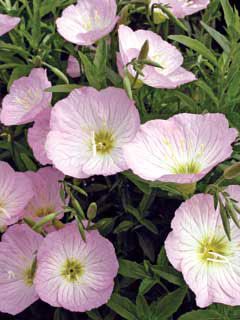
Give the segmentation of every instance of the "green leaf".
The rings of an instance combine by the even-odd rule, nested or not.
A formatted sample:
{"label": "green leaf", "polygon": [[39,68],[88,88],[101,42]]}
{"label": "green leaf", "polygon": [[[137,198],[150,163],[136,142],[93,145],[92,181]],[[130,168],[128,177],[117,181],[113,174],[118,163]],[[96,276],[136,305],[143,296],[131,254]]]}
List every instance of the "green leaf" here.
{"label": "green leaf", "polygon": [[144,319],[148,319],[150,310],[147,302],[143,295],[138,295],[136,300],[137,314],[139,318],[139,319],[143,320]]}
{"label": "green leaf", "polygon": [[176,17],[165,5],[159,5],[159,6],[164,13],[166,13],[170,20],[175,24],[185,31],[188,32],[188,28],[185,26],[183,22],[182,22],[178,19]]}
{"label": "green leaf", "polygon": [[78,53],[82,62],[84,67],[84,71],[88,81],[90,85],[91,86],[99,90],[101,89],[101,84],[100,84],[98,79],[96,75],[97,75],[97,70],[95,65],[91,62],[87,56],[80,51]]}
{"label": "green leaf", "polygon": [[131,80],[129,78],[128,74],[126,73],[123,79],[123,86],[127,94],[130,99],[133,99],[133,97],[131,85]]}
{"label": "green leaf", "polygon": [[145,294],[150,290],[151,290],[153,286],[155,286],[158,282],[156,280],[152,279],[144,278],[146,279],[143,279],[139,287],[139,294],[145,295],[143,294]]}
{"label": "green leaf", "polygon": [[203,90],[214,103],[217,107],[219,104],[218,98],[215,95],[213,91],[210,86],[208,86],[203,80],[199,80],[194,83]]}
{"label": "green leaf", "polygon": [[38,48],[41,37],[41,27],[40,10],[40,5],[41,1],[39,0],[33,0],[33,11],[32,28],[32,45],[34,49],[36,49]]}
{"label": "green leaf", "polygon": [[102,40],[99,40],[95,56],[94,60],[94,64],[96,68],[96,73],[97,71],[96,77],[97,77],[101,87],[102,88],[106,87],[107,68],[108,52],[108,48],[105,39],[100,39]]}
{"label": "green leaf", "polygon": [[185,284],[183,279],[180,273],[179,273],[174,269],[171,267],[163,267],[156,265],[157,266],[152,266],[151,269],[154,273],[155,275],[160,277],[160,278],[164,279],[169,282],[179,286],[183,286]]}
{"label": "green leaf", "polygon": [[230,43],[226,37],[224,36],[219,32],[213,28],[209,26],[202,21],[200,23],[204,28],[211,36],[221,47],[228,55],[230,52]]}
{"label": "green leaf", "polygon": [[230,223],[227,212],[220,197],[219,196],[220,213],[224,229],[225,232],[229,240],[230,242],[231,240],[231,230]]}
{"label": "green leaf", "polygon": [[128,298],[121,296],[118,294],[114,293],[111,298],[109,302],[107,303],[108,307],[114,311],[124,319],[129,320],[138,320],[137,314],[136,307]]}
{"label": "green leaf", "polygon": [[119,269],[118,273],[123,276],[130,278],[137,279],[143,279],[147,277],[148,277],[148,275],[143,265],[137,263],[129,260],[121,259],[119,261]]}
{"label": "green leaf", "polygon": [[158,234],[158,230],[156,226],[155,227],[154,223],[149,220],[145,219],[140,219],[139,222],[144,226],[151,232],[157,235]]}
{"label": "green leaf", "polygon": [[33,226],[33,230],[37,230],[39,229],[50,222],[52,222],[56,217],[62,213],[61,210],[60,212],[56,212],[49,214],[48,215],[44,217]]}
{"label": "green leaf", "polygon": [[125,171],[121,173],[125,176],[133,183],[144,193],[150,195],[152,190],[148,182],[133,174],[133,173],[129,171]]}
{"label": "green leaf", "polygon": [[37,169],[37,165],[33,162],[29,156],[24,153],[20,153],[20,157],[24,164],[27,170],[34,171],[38,170]]}
{"label": "green leaf", "polygon": [[86,312],[89,318],[93,320],[103,320],[103,319],[100,314],[98,310],[91,310],[93,311]]}
{"label": "green leaf", "polygon": [[183,35],[172,35],[168,37],[170,39],[178,42],[182,44],[195,51],[207,59],[213,64],[216,66],[218,66],[217,60],[213,52],[204,45],[204,44],[199,41],[195,39],[193,39]]}
{"label": "green leaf", "polygon": [[122,221],[116,228],[115,227],[114,233],[119,234],[117,233],[125,232],[132,228],[135,224],[133,221],[127,220]]}
{"label": "green leaf", "polygon": [[234,17],[233,10],[229,1],[230,0],[220,0],[224,13],[224,16],[227,26],[230,26],[232,24]]}
{"label": "green leaf", "polygon": [[73,84],[66,84],[62,85],[56,85],[45,89],[44,91],[48,92],[57,93],[68,93],[75,89],[81,88],[82,87],[81,85]]}
{"label": "green leaf", "polygon": [[[217,312],[213,310],[197,310],[199,311],[195,311],[189,312],[181,316],[178,320],[227,320],[228,318],[227,318],[223,315],[222,315]],[[229,317],[229,320],[233,320],[234,319],[230,319]]]}
{"label": "green leaf", "polygon": [[55,67],[45,62],[43,62],[43,66],[44,65],[50,69],[58,78],[62,80],[67,84],[69,83],[68,79],[64,73],[62,71]]}
{"label": "green leaf", "polygon": [[174,92],[174,96],[178,97],[183,104],[187,106],[188,106],[189,110],[189,111],[194,112],[197,110],[197,102],[192,99],[189,95],[185,94],[182,92],[175,90]]}
{"label": "green leaf", "polygon": [[187,292],[187,288],[185,286],[184,288],[180,288],[168,294],[157,302],[152,303],[151,307],[153,310],[153,315],[159,318],[155,318],[157,319],[166,319],[173,315],[178,309],[181,305],[185,297]]}

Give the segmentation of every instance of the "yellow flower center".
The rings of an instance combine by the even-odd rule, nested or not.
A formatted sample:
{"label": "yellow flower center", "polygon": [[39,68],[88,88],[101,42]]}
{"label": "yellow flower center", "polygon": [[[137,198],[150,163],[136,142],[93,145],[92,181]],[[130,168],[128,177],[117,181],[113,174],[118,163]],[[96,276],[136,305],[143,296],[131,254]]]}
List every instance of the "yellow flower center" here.
{"label": "yellow flower center", "polygon": [[54,213],[55,209],[54,211],[54,208],[49,206],[50,207],[45,207],[37,209],[34,215],[37,217],[43,217],[49,214]]}
{"label": "yellow flower center", "polygon": [[178,165],[175,169],[174,167],[174,173],[177,174],[196,174],[200,172],[200,167],[199,163],[195,162],[196,161],[191,161],[191,162],[183,164]]}
{"label": "yellow flower center", "polygon": [[62,276],[69,282],[77,282],[84,272],[84,268],[80,262],[78,260],[74,259],[67,259],[63,266],[62,265],[61,276]]}
{"label": "yellow flower center", "polygon": [[209,264],[216,264],[229,263],[228,257],[232,255],[232,254],[229,241],[227,240],[226,236],[218,237],[214,236],[216,237],[210,238],[212,239],[206,238],[201,242],[199,247],[198,250],[199,257],[202,262]]}
{"label": "yellow flower center", "polygon": [[95,133],[93,133],[93,140],[92,142],[93,152],[96,153],[103,155],[110,153],[114,146],[114,138],[112,133],[106,130],[100,130],[99,132]]}

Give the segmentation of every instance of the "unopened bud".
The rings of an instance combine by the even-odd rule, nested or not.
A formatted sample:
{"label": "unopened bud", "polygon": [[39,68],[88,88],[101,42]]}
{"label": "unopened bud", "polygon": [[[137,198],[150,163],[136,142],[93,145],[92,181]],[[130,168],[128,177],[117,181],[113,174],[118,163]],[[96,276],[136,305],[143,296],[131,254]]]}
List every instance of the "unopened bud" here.
{"label": "unopened bud", "polygon": [[91,221],[96,217],[97,211],[97,204],[94,202],[90,204],[87,210],[87,216],[90,221]]}
{"label": "unopened bud", "polygon": [[233,179],[239,176],[240,174],[240,162],[238,162],[234,164],[224,170],[224,174],[223,174],[225,179]]}

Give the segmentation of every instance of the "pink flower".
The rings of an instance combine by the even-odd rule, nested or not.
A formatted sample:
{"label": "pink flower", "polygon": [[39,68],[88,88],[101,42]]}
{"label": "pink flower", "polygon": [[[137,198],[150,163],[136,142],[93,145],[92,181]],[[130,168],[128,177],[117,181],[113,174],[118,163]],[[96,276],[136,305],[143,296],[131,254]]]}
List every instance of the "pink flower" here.
{"label": "pink flower", "polygon": [[132,141],[140,125],[139,115],[133,101],[128,98],[124,90],[110,87],[101,91],[85,87],[86,88],[76,89],[66,98],[58,102],[53,109],[51,117],[51,130],[47,137],[46,148],[48,158],[52,160],[54,166],[65,174],[71,176],[78,178],[83,178],[95,175],[110,175],[124,170],[128,168],[124,158],[122,149],[125,144]]}
{"label": "pink flower", "polygon": [[110,33],[113,29],[118,19],[116,15],[117,9],[116,0],[81,0],[75,5],[71,5],[64,10],[61,18],[58,18],[56,22],[58,31],[62,37],[71,42],[80,45],[84,45],[86,46],[91,45],[103,37]]}
{"label": "pink flower", "polygon": [[3,14],[0,14],[0,36],[1,36],[15,28],[19,23],[21,19],[18,17],[14,17]]}
{"label": "pink flower", "polygon": [[[191,15],[197,12],[206,8],[210,2],[210,0],[190,0],[192,1],[186,0],[151,0],[150,4],[150,8],[151,10],[153,4],[162,4],[167,6],[174,15],[178,18],[183,18],[186,16]],[[156,14],[162,14],[161,9],[156,8],[155,10],[154,8],[154,14],[156,11]]]}
{"label": "pink flower", "polygon": [[[33,187],[34,195],[27,205],[24,210],[24,215],[29,216],[36,221],[47,215],[51,213],[58,212],[63,212],[63,207],[65,204],[62,200],[60,196],[60,180],[64,180],[64,175],[57,170],[51,167],[40,168],[37,172],[30,172],[30,171],[26,173],[27,177],[31,180]],[[61,217],[64,215],[62,214],[57,217]]]}
{"label": "pink flower", "polygon": [[33,231],[27,225],[15,225],[10,227],[2,237],[2,241],[0,243],[0,311],[14,315],[18,314],[35,302],[39,298],[36,292],[33,284],[34,272],[34,268],[36,256],[35,256],[39,246],[43,239],[43,237]]}
{"label": "pink flower", "polygon": [[[125,66],[134,59],[138,57],[143,44],[147,39],[149,42],[149,50],[148,59],[161,65],[162,68],[146,65],[145,66],[142,71],[145,76],[139,76],[139,80],[150,86],[158,88],[168,88],[170,89],[175,88],[183,84],[196,80],[194,74],[181,67],[183,63],[183,56],[176,48],[151,31],[139,30],[135,32],[128,27],[120,24],[119,31],[119,37],[120,55],[118,58],[118,66]],[[134,77],[136,74],[131,65],[127,67],[129,73]],[[120,68],[119,73],[123,72]]]}
{"label": "pink flower", "polygon": [[66,71],[69,76],[73,78],[77,78],[80,77],[80,66],[78,61],[74,56],[70,55],[68,59],[67,69]]}
{"label": "pink flower", "polygon": [[45,149],[45,145],[46,139],[50,129],[50,122],[51,108],[46,108],[43,110],[36,116],[33,127],[28,130],[28,142],[33,151],[34,156],[42,165],[51,164],[51,160],[48,159],[46,153]]}
{"label": "pink flower", "polygon": [[147,180],[156,180],[168,182],[183,183],[192,183],[201,179],[217,165],[231,156],[232,150],[231,145],[237,137],[237,133],[236,129],[229,129],[228,121],[223,114],[210,114],[199,115],[191,114],[179,114],[174,116],[167,120],[152,120],[142,125],[140,130],[133,141],[124,147],[124,152],[127,163],[134,173]]}
{"label": "pink flower", "polygon": [[38,268],[36,273],[35,282],[37,292],[42,300],[56,307],[62,307],[71,311],[84,312],[99,307],[108,301],[112,293],[114,285],[114,279],[117,274],[118,268],[118,263],[113,245],[106,239],[100,235],[98,231],[94,231],[86,232],[86,242],[83,241],[76,224],[67,224],[63,229],[48,234],[39,250],[37,258],[38,260]]}
{"label": "pink flower", "polygon": [[52,94],[43,90],[51,86],[51,82],[48,81],[46,70],[39,68],[33,69],[28,77],[22,77],[19,79],[14,81],[10,89],[10,93],[3,99],[2,105],[1,118],[1,122],[6,125],[12,125],[25,124],[33,121],[38,114],[45,108],[49,107],[51,102]]}
{"label": "pink flower", "polygon": [[7,162],[0,161],[0,228],[3,228],[16,222],[22,217],[22,211],[32,197],[33,193],[31,182],[24,173],[15,172]]}
{"label": "pink flower", "polygon": [[[214,209],[214,201],[212,195],[202,194],[198,194],[183,203],[177,211],[171,225],[173,230],[168,236],[165,245],[168,258],[173,266],[179,271],[183,273],[183,277],[188,285],[195,294],[197,305],[202,308],[214,303],[221,303],[232,306],[240,304],[240,250],[239,246],[240,238],[240,234],[239,230],[234,223],[231,223],[231,230],[232,240],[229,241],[224,231],[219,211]],[[240,189],[238,186],[238,199],[240,196]]]}

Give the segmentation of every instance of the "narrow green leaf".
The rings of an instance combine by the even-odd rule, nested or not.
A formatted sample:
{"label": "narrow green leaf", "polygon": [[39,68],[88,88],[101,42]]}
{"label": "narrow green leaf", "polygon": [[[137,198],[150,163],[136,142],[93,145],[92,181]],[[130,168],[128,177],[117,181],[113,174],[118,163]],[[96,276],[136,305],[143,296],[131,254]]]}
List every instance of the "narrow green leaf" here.
{"label": "narrow green leaf", "polygon": [[157,303],[153,303],[150,308],[153,308],[153,314],[159,317],[159,319],[166,319],[173,315],[178,309],[181,305],[185,297],[187,292],[187,288],[185,286],[184,288],[180,288],[168,294],[164,297],[161,299],[159,299]]}
{"label": "narrow green leaf", "polygon": [[231,240],[230,224],[226,209],[225,208],[221,199],[222,198],[219,198],[220,212],[221,217],[224,229],[227,236],[229,240],[230,242]]}
{"label": "narrow green leaf", "polygon": [[114,233],[119,234],[117,233],[125,232],[132,228],[135,224],[133,221],[127,220],[122,221],[116,228],[115,227]]}
{"label": "narrow green leaf", "polygon": [[142,279],[148,277],[148,275],[145,270],[144,266],[135,262],[129,260],[121,259],[119,261],[119,269],[118,273],[123,276],[135,279]]}
{"label": "narrow green leaf", "polygon": [[204,28],[211,36],[221,47],[228,55],[230,52],[230,43],[228,39],[215,29],[209,26],[202,21],[200,23]]}
{"label": "narrow green leaf", "polygon": [[136,304],[137,314],[140,320],[141,319],[148,319],[150,310],[147,302],[143,295],[138,295],[136,300]]}
{"label": "narrow green leaf", "polygon": [[232,7],[229,1],[230,0],[220,0],[224,13],[224,16],[226,23],[228,27],[232,24],[234,17],[234,15]]}
{"label": "narrow green leaf", "polygon": [[156,280],[152,279],[144,278],[146,279],[143,279],[139,287],[139,294],[145,295],[143,294],[145,294],[150,290],[151,290],[153,286],[155,286],[158,282]]}
{"label": "narrow green leaf", "polygon": [[56,85],[48,88],[43,91],[55,93],[70,93],[72,90],[77,89],[82,87],[81,85],[73,84],[65,84],[63,85]]}
{"label": "narrow green leaf", "polygon": [[41,37],[41,27],[40,10],[40,5],[41,1],[39,0],[33,0],[33,11],[32,28],[32,45],[34,49],[36,49],[38,48]]}
{"label": "narrow green leaf", "polygon": [[67,84],[69,84],[68,78],[66,76],[61,70],[45,62],[42,63],[42,64],[50,69],[58,78],[62,80]]}
{"label": "narrow green leaf", "polygon": [[206,85],[208,84],[202,80],[199,80],[194,83],[203,90],[214,103],[217,107],[219,104],[219,103],[218,99],[214,93],[210,86]]}
{"label": "narrow green leaf", "polygon": [[120,296],[119,294],[114,293],[111,298],[107,305],[110,308],[114,311],[124,319],[129,320],[138,320],[137,314],[136,307],[128,298]]}
{"label": "narrow green leaf", "polygon": [[24,153],[20,153],[20,157],[24,164],[27,170],[32,171],[36,171],[37,169],[37,165],[33,162],[29,156]]}
{"label": "narrow green leaf", "polygon": [[226,319],[222,316],[221,318],[219,314],[219,313],[212,310],[197,310],[199,311],[195,311],[189,312],[181,316],[178,320],[222,320]]}
{"label": "narrow green leaf", "polygon": [[204,44],[197,40],[183,35],[172,35],[168,37],[168,38],[174,41],[176,41],[182,44],[195,51],[207,59],[213,64],[216,66],[218,66],[217,60],[213,52],[204,45]]}
{"label": "narrow green leaf", "polygon": [[80,51],[78,53],[80,58],[82,62],[84,67],[84,71],[88,81],[90,85],[99,90],[100,88],[101,90],[101,85],[99,82],[97,76],[96,78],[97,72],[97,70],[95,65],[91,62],[87,56]]}
{"label": "narrow green leaf", "polygon": [[179,286],[183,286],[184,285],[184,281],[181,275],[175,271],[176,270],[170,267],[152,266],[151,269],[154,273],[156,275],[163,279],[164,279],[169,282]]}

